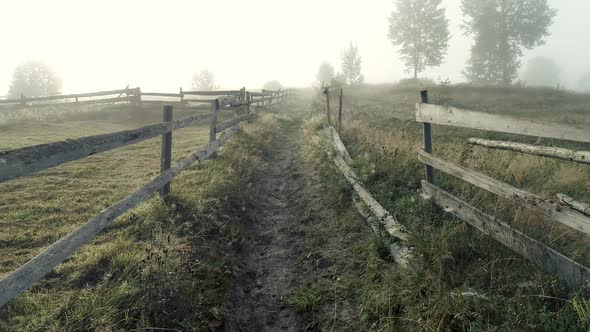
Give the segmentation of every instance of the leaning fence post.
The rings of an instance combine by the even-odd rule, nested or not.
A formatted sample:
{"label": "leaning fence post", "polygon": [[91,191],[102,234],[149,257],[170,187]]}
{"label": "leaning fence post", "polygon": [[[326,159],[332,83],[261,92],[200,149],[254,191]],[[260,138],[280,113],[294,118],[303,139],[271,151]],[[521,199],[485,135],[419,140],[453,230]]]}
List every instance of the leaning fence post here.
{"label": "leaning fence post", "polygon": [[331,115],[330,104],[330,100],[329,87],[326,87],[324,91],[324,92],[326,96],[326,113],[328,125],[331,126]]}
{"label": "leaning fence post", "polygon": [[[172,149],[172,131],[171,131],[162,135],[161,165],[161,173],[167,170],[171,167]],[[172,122],[172,106],[166,104],[163,109],[163,122],[168,124]],[[170,181],[161,188],[160,193],[160,197],[163,199],[170,194]]]}
{"label": "leaning fence post", "polygon": [[[423,125],[423,137],[424,151],[428,153],[432,153],[432,139],[431,124],[424,122]],[[434,183],[434,179],[433,170],[432,166],[428,165],[425,165],[426,181],[430,183]],[[429,102],[428,93],[427,89],[420,92],[421,98],[421,103],[427,104]]]}
{"label": "leaning fence post", "polygon": [[339,132],[341,131],[342,127],[342,116],[343,98],[343,90],[341,87],[339,97],[339,105],[338,120],[339,126],[338,128]]}
{"label": "leaning fence post", "polygon": [[220,108],[219,99],[215,99],[211,104],[212,107],[211,111],[211,115],[210,134],[209,141],[212,142],[216,140],[216,134],[217,118],[217,114]]}

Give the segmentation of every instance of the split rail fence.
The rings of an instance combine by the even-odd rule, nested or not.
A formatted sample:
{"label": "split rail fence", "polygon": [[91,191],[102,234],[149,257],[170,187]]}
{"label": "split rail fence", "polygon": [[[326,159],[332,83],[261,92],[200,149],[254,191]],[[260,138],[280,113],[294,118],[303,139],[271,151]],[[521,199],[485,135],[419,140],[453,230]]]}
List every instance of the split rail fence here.
{"label": "split rail fence", "polygon": [[[586,204],[578,202],[564,195],[559,195],[562,203],[557,206],[548,200],[475,171],[449,162],[435,156],[433,152],[431,129],[432,124],[539,137],[586,143],[590,143],[590,134],[587,130],[556,124],[539,123],[526,120],[438,105],[428,103],[428,91],[421,91],[421,103],[416,104],[416,121],[423,123],[424,148],[418,155],[419,160],[425,164],[426,181],[422,181],[423,194],[437,205],[473,226],[537,265],[547,272],[556,275],[573,288],[586,288],[590,286],[590,269],[580,264],[502,221],[482,211],[438,187],[434,183],[434,168],[506,199],[512,200],[536,212],[550,220],[567,226],[590,236],[590,216]],[[590,152],[569,150],[563,148],[543,147],[527,144],[472,138],[467,141],[475,145],[561,159],[585,164],[589,163]]]}
{"label": "split rail fence", "polygon": [[[438,170],[506,199],[512,200],[550,220],[559,223],[590,236],[590,204],[579,202],[563,194],[557,194],[560,204],[555,204],[537,195],[512,186],[475,171],[449,162],[434,156],[432,141],[432,124],[547,138],[585,143],[590,143],[590,133],[586,130],[558,124],[541,123],[499,115],[430,104],[427,91],[421,91],[421,103],[416,104],[416,121],[423,123],[423,150],[419,152],[418,159],[425,164],[425,179],[422,183],[423,196],[457,217],[529,260],[548,273],[554,274],[573,288],[583,288],[590,289],[590,269],[571,259],[504,222],[482,211],[438,187],[434,183],[434,168]],[[553,158],[590,165],[590,151],[578,151],[564,148],[548,147],[512,142],[490,140],[479,138],[470,138],[467,143],[489,148],[507,150],[521,153]],[[327,122],[336,143],[336,148],[345,159],[350,158],[332,126],[332,118],[330,102],[331,88],[325,88],[323,92],[325,97]],[[342,111],[343,89],[338,90],[338,130],[342,128]],[[352,184],[358,183],[358,179],[354,178]]]}
{"label": "split rail fence", "polygon": [[[0,183],[35,173],[68,162],[84,158],[88,156],[133,144],[158,136],[162,136],[161,163],[161,171],[158,176],[128,196],[104,210],[74,231],[51,245],[26,263],[0,280],[0,307],[28,288],[62,262],[73,254],[83,245],[94,238],[106,227],[125,212],[151,196],[157,191],[164,200],[170,191],[170,181],[195,162],[208,160],[225,141],[239,131],[239,123],[252,118],[253,114],[250,110],[251,105],[279,103],[295,93],[295,90],[250,92],[243,89],[234,91],[185,92],[184,95],[215,96],[224,95],[207,101],[211,110],[210,114],[197,115],[173,121],[173,106],[163,105],[163,122],[135,129],[99,135],[84,137],[77,139],[38,145],[0,152]],[[210,120],[209,143],[201,147],[175,165],[171,166],[172,156],[172,132],[196,124],[205,123]],[[217,122],[218,114],[223,107],[247,109],[245,113],[220,123]],[[124,89],[91,94],[95,96],[115,91],[124,93]],[[57,97],[35,98],[36,101],[50,100]],[[157,96],[171,97],[171,94],[157,94]],[[60,98],[71,98],[75,95],[65,95]],[[113,98],[107,98],[109,103]],[[159,101],[164,104],[169,102]]]}
{"label": "split rail fence", "polygon": [[[293,90],[263,90],[260,92],[249,92],[244,88],[237,90],[213,91],[184,91],[181,87],[178,93],[142,92],[140,87],[132,88],[126,87],[125,89],[111,90],[86,93],[61,95],[38,97],[25,97],[22,93],[19,99],[0,99],[0,107],[7,108],[42,107],[49,106],[72,105],[105,104],[125,103],[137,105],[160,105],[163,103],[176,107],[190,107],[199,108],[197,104],[206,104],[201,108],[205,109],[215,99],[220,96],[231,97],[236,97],[239,101],[246,102],[250,104],[266,104],[270,103],[274,100],[279,100]],[[154,98],[165,98],[168,100],[154,100]]]}

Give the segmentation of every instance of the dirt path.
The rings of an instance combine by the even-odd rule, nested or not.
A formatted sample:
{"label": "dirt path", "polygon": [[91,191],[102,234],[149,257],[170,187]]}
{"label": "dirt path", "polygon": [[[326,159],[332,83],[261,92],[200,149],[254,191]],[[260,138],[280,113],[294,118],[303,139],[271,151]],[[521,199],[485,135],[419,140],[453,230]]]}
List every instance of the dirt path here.
{"label": "dirt path", "polygon": [[301,142],[301,129],[296,123],[289,126],[281,136],[276,139],[274,148],[268,159],[266,169],[262,170],[263,175],[254,185],[256,205],[253,212],[254,222],[246,228],[251,240],[238,256],[238,271],[232,292],[233,318],[226,325],[226,331],[297,331],[303,329],[300,317],[285,303],[286,295],[298,285],[304,273],[298,263],[305,252],[302,246],[302,234],[294,226],[304,218],[300,210],[302,182],[298,155]]}

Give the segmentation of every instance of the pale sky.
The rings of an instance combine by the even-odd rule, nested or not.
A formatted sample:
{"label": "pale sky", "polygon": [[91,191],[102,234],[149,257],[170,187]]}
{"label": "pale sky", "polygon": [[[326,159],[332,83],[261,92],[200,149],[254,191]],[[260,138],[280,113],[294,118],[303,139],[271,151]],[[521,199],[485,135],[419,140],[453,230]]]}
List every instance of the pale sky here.
{"label": "pale sky", "polygon": [[[395,49],[387,38],[389,14],[393,8],[393,0],[252,0],[248,1],[232,0],[102,1],[66,0],[0,0],[0,33],[2,44],[0,55],[0,95],[6,95],[14,67],[27,59],[41,60],[50,64],[63,77],[63,93],[85,92],[123,87],[127,84],[141,87],[143,91],[176,92],[180,86],[189,87],[192,72],[207,69],[214,73],[218,84],[224,88],[259,88],[268,80],[278,80],[288,86],[305,86],[313,83],[319,64],[326,59],[339,71],[341,50],[351,42],[356,43],[363,58],[363,73],[368,83],[393,82],[406,76]],[[535,55],[550,56],[561,66],[567,83],[575,83],[579,76],[590,70],[590,20],[586,18],[590,8],[590,0],[549,0],[559,10],[546,45],[527,53],[523,61]],[[430,69],[422,75],[434,78],[448,78],[453,82],[464,81],[461,73],[468,58],[471,41],[459,28],[462,18],[458,0],[444,0],[453,35],[446,61],[441,67]]]}

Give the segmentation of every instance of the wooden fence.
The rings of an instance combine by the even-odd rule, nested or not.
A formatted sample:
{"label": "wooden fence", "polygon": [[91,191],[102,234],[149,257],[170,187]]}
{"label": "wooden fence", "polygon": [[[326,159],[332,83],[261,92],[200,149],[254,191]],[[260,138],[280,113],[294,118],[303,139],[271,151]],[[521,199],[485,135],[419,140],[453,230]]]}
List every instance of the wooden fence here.
{"label": "wooden fence", "polygon": [[[262,90],[262,92],[249,92],[244,88],[237,90],[209,91],[184,91],[181,87],[178,93],[142,92],[140,87],[132,88],[126,87],[125,89],[102,91],[87,93],[61,95],[38,97],[26,97],[23,95],[17,99],[8,99],[0,100],[0,107],[22,108],[27,106],[36,107],[71,105],[105,104],[126,103],[138,105],[151,105],[155,104],[160,105],[164,103],[177,107],[187,107],[198,108],[197,104],[205,104],[201,108],[206,109],[211,102],[219,97],[234,97],[240,102],[251,104],[268,104],[275,100],[279,100],[295,90],[288,89],[284,90]],[[166,100],[154,100],[154,98],[166,98]]]}
{"label": "wooden fence", "polygon": [[[423,196],[496,240],[537,265],[547,272],[555,274],[573,288],[590,288],[590,269],[580,264],[496,218],[481,211],[438,187],[434,183],[434,168],[506,199],[515,201],[527,208],[534,210],[549,220],[559,223],[590,236],[590,204],[576,201],[572,198],[562,194],[556,195],[560,204],[556,204],[541,197],[461,166],[446,161],[433,155],[432,136],[432,124],[460,127],[481,130],[590,143],[590,133],[586,130],[558,124],[541,123],[504,116],[430,104],[427,91],[421,91],[421,103],[416,105],[416,119],[423,124],[423,150],[419,152],[418,159],[425,164],[425,181],[422,181]],[[590,164],[590,151],[578,151],[564,148],[546,147],[513,142],[498,141],[479,138],[470,138],[467,143],[485,147],[559,159],[584,164]],[[328,124],[331,128],[333,117],[330,102],[330,96],[334,89],[326,87],[323,91],[326,108],[325,112]],[[343,90],[338,88],[338,130],[342,127],[342,110]],[[336,149],[341,155],[346,156],[346,148],[340,143],[336,143]],[[332,129],[332,135],[337,135],[336,130]]]}
{"label": "wooden fence", "polygon": [[[590,133],[586,130],[555,124],[541,123],[499,115],[472,111],[451,107],[429,104],[428,91],[421,91],[421,103],[416,104],[416,121],[423,123],[424,148],[418,155],[419,160],[425,164],[426,180],[421,182],[424,196],[443,208],[529,260],[548,272],[554,274],[574,288],[584,288],[590,286],[590,269],[580,264],[521,232],[504,222],[479,210],[435,185],[433,170],[436,169],[504,198],[514,201],[537,212],[551,221],[560,223],[583,233],[590,234],[590,218],[586,204],[576,202],[564,195],[560,195],[561,204],[557,205],[541,197],[502,182],[485,175],[434,156],[432,142],[431,128],[433,124],[531,136],[590,143]],[[468,142],[475,145],[573,161],[588,164],[589,152],[549,147],[542,147],[518,143],[471,138]]]}
{"label": "wooden fence", "polygon": [[[71,233],[54,243],[23,265],[0,280],[0,307],[17,296],[71,255],[84,244],[91,240],[118,217],[158,191],[163,199],[169,194],[171,180],[196,161],[204,161],[217,151],[222,144],[239,130],[239,123],[252,118],[249,106],[264,103],[278,103],[294,93],[294,90],[251,93],[244,89],[235,91],[184,92],[184,95],[215,96],[226,95],[208,100],[212,112],[208,115],[198,115],[175,121],[172,120],[173,108],[170,104],[163,107],[163,122],[135,129],[100,135],[84,137],[77,139],[38,145],[7,151],[0,152],[0,183],[6,181],[27,175],[71,161],[124,146],[137,143],[153,137],[162,136],[161,171],[157,177],[120,201],[102,211],[92,219]],[[172,132],[176,130],[210,120],[210,138],[208,144],[198,149],[172,167]],[[239,108],[247,108],[247,112],[221,123],[217,123],[217,116],[222,107]],[[165,96],[153,93],[149,96]],[[112,93],[109,91],[100,93]]]}
{"label": "wooden fence", "polygon": [[408,243],[408,234],[404,226],[376,200],[366,188],[360,179],[349,165],[352,160],[338,133],[342,128],[342,117],[343,89],[339,88],[338,103],[338,130],[332,126],[330,99],[331,87],[325,87],[322,91],[326,105],[327,134],[332,142],[334,152],[334,156],[329,156],[333,161],[335,165],[350,184],[355,192],[354,203],[359,213],[367,220],[378,237],[389,250],[391,256],[395,262],[403,266],[407,265],[408,261],[412,254],[412,250]]}
{"label": "wooden fence", "polygon": [[[328,87],[323,88],[324,99],[326,102],[326,112],[327,122],[329,126],[332,126],[332,119],[330,99],[331,97],[331,92],[332,88]],[[340,131],[342,127],[342,123],[343,99],[343,89],[338,87],[337,91],[339,92],[338,97],[338,111],[337,115],[338,127],[338,131]]]}

